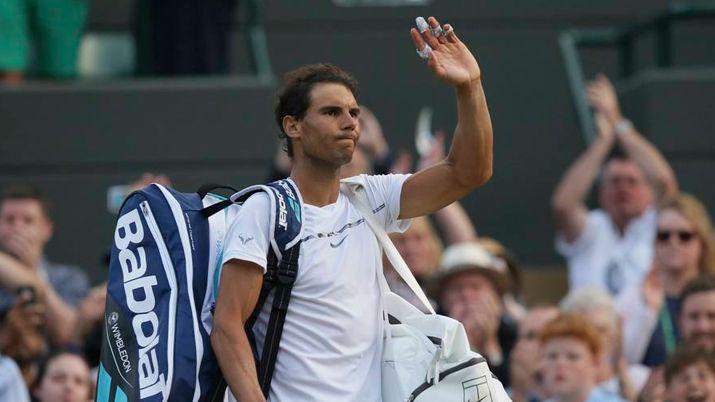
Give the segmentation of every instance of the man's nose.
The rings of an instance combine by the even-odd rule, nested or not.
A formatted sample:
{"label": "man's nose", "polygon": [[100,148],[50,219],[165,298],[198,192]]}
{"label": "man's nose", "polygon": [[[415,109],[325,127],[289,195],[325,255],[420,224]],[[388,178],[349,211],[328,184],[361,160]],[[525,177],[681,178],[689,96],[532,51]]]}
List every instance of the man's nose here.
{"label": "man's nose", "polygon": [[343,114],[343,118],[341,120],[341,128],[344,130],[353,130],[357,127],[358,123],[358,118],[351,115],[351,114],[347,113]]}

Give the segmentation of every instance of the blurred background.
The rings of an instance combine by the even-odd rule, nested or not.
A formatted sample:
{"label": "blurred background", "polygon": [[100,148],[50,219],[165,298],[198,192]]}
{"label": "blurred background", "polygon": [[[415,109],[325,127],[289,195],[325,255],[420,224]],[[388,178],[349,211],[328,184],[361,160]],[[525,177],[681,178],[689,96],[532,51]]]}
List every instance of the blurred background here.
{"label": "blurred background", "polygon": [[[241,0],[214,5],[227,13],[186,25],[226,23],[226,65],[213,68],[160,66],[151,56],[153,45],[157,54],[169,53],[167,41],[156,40],[161,22],[150,18],[185,19],[178,10],[168,12],[151,1],[89,1],[77,58],[76,77],[57,79],[33,72],[30,66],[22,84],[0,86],[0,187],[13,183],[30,183],[42,188],[53,202],[56,233],[47,250],[57,260],[74,262],[87,269],[94,284],[104,279],[103,255],[109,248],[115,216],[107,212],[107,189],[114,184],[131,182],[147,171],[167,174],[179,190],[191,191],[206,182],[221,182],[240,187],[262,180],[275,152],[278,132],[272,117],[272,95],[280,74],[305,63],[332,62],[353,73],[361,83],[359,101],[375,111],[391,148],[413,151],[417,113],[424,105],[433,109],[433,126],[451,133],[455,123],[453,91],[434,80],[414,53],[408,32],[416,16],[434,15],[454,25],[461,38],[477,54],[493,121],[495,140],[494,176],[489,183],[462,201],[480,232],[497,238],[519,254],[526,275],[540,284],[525,288],[526,296],[558,298],[565,288],[563,260],[554,252],[549,197],[562,172],[587,144],[589,122],[580,120],[574,86],[602,71],[613,79],[625,114],[664,153],[676,172],[682,189],[697,194],[707,206],[715,205],[715,191],[708,178],[715,162],[713,98],[715,84],[713,39],[715,30],[712,18],[677,18],[687,5],[663,0],[595,1],[316,1],[267,2]],[[164,24],[163,32],[189,47],[198,42]],[[200,49],[210,59],[221,59],[222,50]],[[630,29],[628,53],[618,34]],[[206,32],[208,38],[224,37],[220,32]],[[677,17],[662,20],[669,12]]]}

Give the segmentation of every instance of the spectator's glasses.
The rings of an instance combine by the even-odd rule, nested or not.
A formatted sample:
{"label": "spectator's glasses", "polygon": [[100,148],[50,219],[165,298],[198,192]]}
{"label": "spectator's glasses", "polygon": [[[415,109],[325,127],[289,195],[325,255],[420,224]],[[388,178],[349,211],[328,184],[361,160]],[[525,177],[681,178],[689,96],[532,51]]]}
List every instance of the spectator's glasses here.
{"label": "spectator's glasses", "polygon": [[682,243],[686,243],[690,241],[695,237],[695,233],[691,231],[683,231],[685,230],[675,231],[659,230],[656,237],[659,242],[666,242],[670,239],[671,235],[676,236]]}

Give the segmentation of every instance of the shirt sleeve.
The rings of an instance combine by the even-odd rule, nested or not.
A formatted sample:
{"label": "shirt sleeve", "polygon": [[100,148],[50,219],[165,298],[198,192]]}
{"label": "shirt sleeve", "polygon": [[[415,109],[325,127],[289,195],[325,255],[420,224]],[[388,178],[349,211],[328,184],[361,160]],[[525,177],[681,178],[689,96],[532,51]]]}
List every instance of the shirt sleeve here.
{"label": "shirt sleeve", "polygon": [[397,232],[404,232],[409,226],[412,221],[408,219],[402,220],[397,219],[400,213],[400,200],[402,189],[404,183],[410,175],[408,174],[390,174],[386,175],[360,175],[365,185],[365,192],[369,203],[377,219],[383,226],[388,233]]}
{"label": "shirt sleeve", "polygon": [[555,242],[557,251],[563,256],[568,258],[583,252],[594,243],[601,225],[601,218],[596,211],[588,213],[587,221],[582,231],[576,239],[572,242],[567,242],[561,234],[558,234]]}
{"label": "shirt sleeve", "polygon": [[222,265],[233,259],[251,262],[261,266],[265,274],[267,263],[267,256],[269,248],[270,214],[270,200],[268,194],[260,192],[249,197],[237,213],[226,234],[224,251],[222,259]]}

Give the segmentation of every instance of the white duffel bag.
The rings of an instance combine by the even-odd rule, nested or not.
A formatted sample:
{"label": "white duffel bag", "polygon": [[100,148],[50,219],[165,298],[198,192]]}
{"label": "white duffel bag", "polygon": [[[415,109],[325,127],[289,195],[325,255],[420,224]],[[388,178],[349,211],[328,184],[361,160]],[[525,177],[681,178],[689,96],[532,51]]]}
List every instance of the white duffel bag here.
{"label": "white duffel bag", "polygon": [[429,301],[385,231],[376,221],[367,203],[359,180],[343,180],[343,191],[360,211],[378,239],[392,265],[417,296],[429,313],[424,313],[396,294],[390,291],[382,272],[377,273],[382,288],[385,311],[385,339],[382,362],[382,402],[511,402],[499,380],[491,373],[485,359],[476,352],[471,351],[465,329],[461,323],[451,318],[436,314]]}

